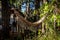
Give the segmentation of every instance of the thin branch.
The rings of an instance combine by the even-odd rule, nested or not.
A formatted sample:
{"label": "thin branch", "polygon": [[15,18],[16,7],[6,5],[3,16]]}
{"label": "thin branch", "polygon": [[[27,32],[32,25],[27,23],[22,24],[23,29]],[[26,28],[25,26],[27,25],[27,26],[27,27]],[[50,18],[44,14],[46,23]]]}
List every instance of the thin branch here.
{"label": "thin branch", "polygon": [[33,25],[40,25],[40,23],[42,23],[46,18],[49,14],[47,12],[46,15],[44,15],[41,19],[36,22],[33,23]]}

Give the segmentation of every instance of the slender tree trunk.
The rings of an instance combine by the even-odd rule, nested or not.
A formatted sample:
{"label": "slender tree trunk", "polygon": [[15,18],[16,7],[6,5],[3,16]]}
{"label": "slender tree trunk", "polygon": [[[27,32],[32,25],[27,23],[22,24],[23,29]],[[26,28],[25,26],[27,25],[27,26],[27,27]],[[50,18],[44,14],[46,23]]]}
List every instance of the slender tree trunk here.
{"label": "slender tree trunk", "polygon": [[54,15],[54,30],[56,30],[56,25],[57,27],[56,22],[56,21],[57,9],[56,10],[57,6],[55,3],[55,7],[56,7],[54,11],[55,15],[54,13],[55,17]]}
{"label": "slender tree trunk", "polygon": [[35,9],[38,9],[40,6],[40,0],[35,0]]}

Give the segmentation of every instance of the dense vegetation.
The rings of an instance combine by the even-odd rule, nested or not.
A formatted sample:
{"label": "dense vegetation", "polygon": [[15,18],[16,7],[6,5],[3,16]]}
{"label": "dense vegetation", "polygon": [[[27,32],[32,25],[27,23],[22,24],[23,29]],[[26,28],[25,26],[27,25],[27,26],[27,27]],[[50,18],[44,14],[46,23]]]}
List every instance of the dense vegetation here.
{"label": "dense vegetation", "polygon": [[[7,9],[10,14],[11,12],[9,12],[11,8],[15,8],[20,13],[21,16],[20,17],[22,16],[26,21],[33,23],[36,22],[36,24],[38,24],[38,26],[33,26],[33,25],[30,26],[30,25],[28,26],[30,29],[33,29],[33,30],[28,30],[28,29],[25,29],[25,30],[24,29],[22,30],[24,32],[19,34],[19,32],[18,32],[18,35],[17,38],[19,40],[20,39],[20,40],[23,40],[23,37],[24,37],[24,40],[28,40],[31,39],[31,40],[60,40],[59,36],[60,37],[60,1],[59,0],[10,0],[8,1],[8,0],[6,0],[5,4],[7,2],[8,6],[6,5],[8,8]],[[9,16],[7,17],[4,16],[5,15],[4,13],[4,9],[6,9],[2,6],[2,8],[3,10],[2,11],[3,14],[2,15],[3,17],[7,18],[5,19],[5,22],[7,22],[7,23],[5,24],[5,26],[9,25],[9,24],[7,24],[9,21],[7,22],[6,19],[8,19],[9,20],[10,17]],[[26,25],[23,19],[21,18],[23,22],[23,23],[19,23],[24,25],[20,25],[20,26],[24,26],[24,28],[25,28],[25,25]],[[36,30],[35,30],[36,32],[33,32],[35,27],[36,27]],[[11,15],[7,13],[6,15]],[[39,20],[41,21],[41,23],[39,23]],[[11,24],[11,25],[15,25],[16,26],[15,24]],[[2,1],[2,5],[4,0]],[[5,14],[7,11],[5,11]],[[21,29],[20,27],[19,29]],[[8,7],[9,6],[9,7]],[[4,9],[3,9],[4,8]],[[41,20],[42,19],[42,20]],[[38,22],[37,21],[38,21]],[[38,23],[39,23],[39,24]],[[7,25],[6,24],[7,24]],[[25,25],[24,24],[25,24]],[[28,25],[28,24],[27,24]],[[31,28],[30,27],[31,27]]]}

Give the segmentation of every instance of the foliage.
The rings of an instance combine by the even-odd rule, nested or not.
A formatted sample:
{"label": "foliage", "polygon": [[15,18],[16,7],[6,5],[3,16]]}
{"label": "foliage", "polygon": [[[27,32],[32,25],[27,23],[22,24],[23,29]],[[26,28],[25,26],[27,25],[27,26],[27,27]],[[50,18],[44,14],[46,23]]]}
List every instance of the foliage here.
{"label": "foliage", "polygon": [[[60,39],[57,35],[55,30],[54,29],[54,21],[56,18],[56,24],[57,22],[56,26],[60,27],[60,16],[58,12],[57,13],[53,12],[55,11],[55,6],[56,2],[55,4],[56,0],[52,0],[52,2],[51,0],[49,4],[48,2],[43,3],[43,4],[39,9],[35,9],[32,13],[31,15],[34,15],[32,16],[33,20],[31,21],[35,20],[33,16],[37,15],[38,13],[39,11],[39,16],[40,18],[38,19],[42,18],[45,14],[51,14],[47,17],[46,18],[43,23],[45,24],[46,31],[45,29],[46,32],[44,34],[40,33],[41,31],[41,29],[38,29],[38,37],[36,39],[34,36],[32,40],[36,40],[34,39],[39,40],[60,40]],[[18,7],[20,4],[21,6],[20,2],[16,1],[15,3],[14,1],[14,5]],[[60,6],[60,5],[56,5],[59,6]],[[58,4],[60,4],[59,2]],[[37,16],[36,17],[38,18]],[[30,19],[30,18],[29,17],[29,19]]]}
{"label": "foliage", "polygon": [[60,20],[59,22],[60,18],[60,16],[57,12],[57,15],[53,12],[55,8],[54,9],[54,4],[52,4],[56,1],[54,0],[52,0],[52,1],[49,5],[46,1],[45,5],[44,3],[43,6],[41,6],[39,10],[40,10],[40,17],[44,16],[46,13],[50,13],[50,14],[46,19],[44,22],[46,24],[45,28],[46,26],[46,33],[43,33],[45,34],[41,36],[40,30],[38,33],[39,34],[37,38],[35,39],[38,40],[60,40],[59,36],[56,35],[56,31],[54,29],[54,20],[56,19],[57,26],[56,24],[56,26],[60,27]]}

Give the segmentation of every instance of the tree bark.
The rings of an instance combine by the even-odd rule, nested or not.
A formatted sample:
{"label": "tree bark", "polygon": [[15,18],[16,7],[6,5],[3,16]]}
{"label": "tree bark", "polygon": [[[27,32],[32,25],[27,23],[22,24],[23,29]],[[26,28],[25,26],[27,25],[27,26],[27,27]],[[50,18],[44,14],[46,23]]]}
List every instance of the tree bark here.
{"label": "tree bark", "polygon": [[8,0],[1,0],[2,4],[2,18],[3,24],[2,22],[3,30],[3,37],[6,38],[9,36],[9,17],[10,19],[9,9]]}

